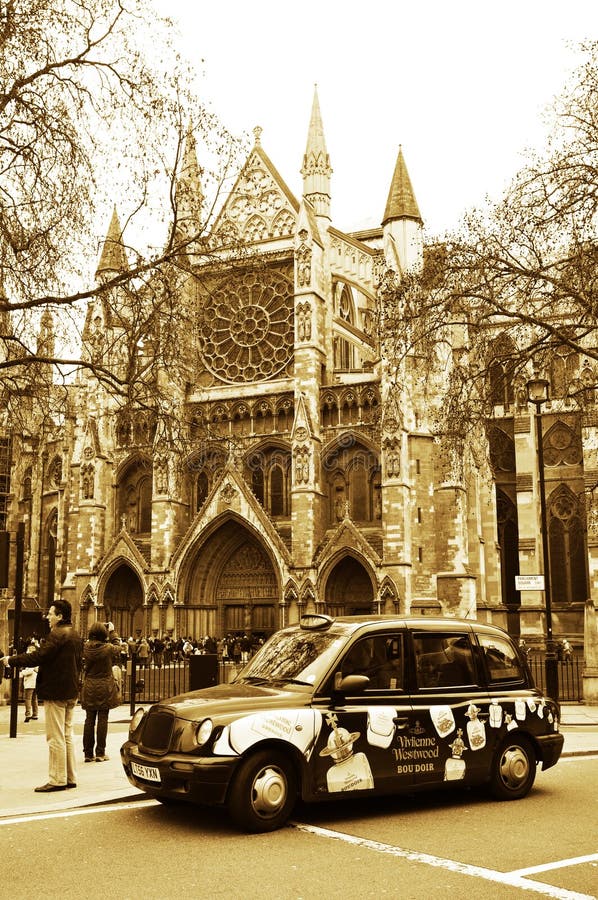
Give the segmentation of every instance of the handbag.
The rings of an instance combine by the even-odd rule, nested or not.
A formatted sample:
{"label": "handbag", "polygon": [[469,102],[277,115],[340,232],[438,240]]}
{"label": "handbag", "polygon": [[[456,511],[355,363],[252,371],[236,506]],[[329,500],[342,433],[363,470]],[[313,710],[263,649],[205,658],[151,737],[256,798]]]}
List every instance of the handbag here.
{"label": "handbag", "polygon": [[112,685],[109,700],[109,708],[111,709],[121,705],[122,699],[119,685],[116,679],[112,675]]}

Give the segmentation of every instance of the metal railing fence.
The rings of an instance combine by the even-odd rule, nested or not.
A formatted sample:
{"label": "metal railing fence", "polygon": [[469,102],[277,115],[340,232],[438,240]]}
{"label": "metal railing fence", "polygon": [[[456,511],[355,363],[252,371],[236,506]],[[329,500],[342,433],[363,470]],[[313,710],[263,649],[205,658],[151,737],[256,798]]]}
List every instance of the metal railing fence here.
{"label": "metal railing fence", "polygon": [[[142,665],[139,660],[129,661],[123,669],[121,693],[123,703],[151,703],[186,692],[197,687],[209,686],[210,681],[193,685],[190,676],[190,658],[181,657],[161,666],[152,664]],[[227,683],[233,679],[241,667],[231,662],[223,663],[220,659],[217,664],[217,683]]]}
{"label": "metal railing fence", "polygon": [[[562,702],[577,702],[583,700],[583,683],[582,674],[584,666],[583,656],[573,654],[568,661],[557,660],[559,695],[556,699]],[[528,658],[528,662],[537,687],[545,691],[545,655],[541,653],[531,653]]]}
{"label": "metal railing fence", "polygon": [[[131,691],[132,677],[130,662],[123,671],[122,692],[123,702],[151,703],[190,690],[190,663],[188,658],[180,658],[160,667],[154,665],[140,666],[138,660],[135,669],[135,688],[132,699]],[[584,664],[583,656],[574,654],[568,661],[558,660],[557,664],[558,672],[559,695],[556,699],[562,702],[577,702],[583,700],[583,684],[582,675]],[[529,655],[528,662],[537,687],[545,690],[545,657],[543,653],[536,652]],[[217,670],[217,683],[227,683],[233,679],[241,667],[230,662],[224,663],[218,659]]]}

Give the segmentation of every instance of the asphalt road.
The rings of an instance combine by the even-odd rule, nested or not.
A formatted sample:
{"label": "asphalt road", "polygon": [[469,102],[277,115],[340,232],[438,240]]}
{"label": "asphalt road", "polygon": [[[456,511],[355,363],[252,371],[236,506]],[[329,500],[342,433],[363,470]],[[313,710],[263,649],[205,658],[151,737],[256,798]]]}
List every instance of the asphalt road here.
{"label": "asphalt road", "polygon": [[573,900],[598,896],[598,756],[565,759],[546,773],[539,772],[534,791],[523,801],[498,804],[479,791],[454,791],[410,797],[338,802],[297,808],[291,825],[271,834],[250,836],[235,831],[224,812],[186,807],[166,807],[152,800],[110,804],[33,816],[19,816],[0,821],[1,895],[17,900],[42,892],[46,897],[112,900],[168,900],[175,897],[238,900],[349,900],[365,898],[491,898],[495,900],[536,896]]}

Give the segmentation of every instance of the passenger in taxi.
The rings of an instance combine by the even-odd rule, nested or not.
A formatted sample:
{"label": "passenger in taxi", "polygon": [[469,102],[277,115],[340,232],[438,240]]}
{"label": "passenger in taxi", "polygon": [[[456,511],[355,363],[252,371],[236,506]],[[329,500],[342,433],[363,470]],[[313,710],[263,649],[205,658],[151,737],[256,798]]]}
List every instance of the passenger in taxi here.
{"label": "passenger in taxi", "polygon": [[475,671],[470,642],[467,636],[461,635],[446,637],[441,637],[434,635],[421,635],[414,639],[414,645],[416,654],[418,686],[422,688],[456,686],[475,683]]}
{"label": "passenger in taxi", "polygon": [[470,644],[465,636],[454,639],[447,639],[444,650],[447,661],[441,666],[438,682],[439,686],[453,686],[470,684],[474,683],[474,670]]}

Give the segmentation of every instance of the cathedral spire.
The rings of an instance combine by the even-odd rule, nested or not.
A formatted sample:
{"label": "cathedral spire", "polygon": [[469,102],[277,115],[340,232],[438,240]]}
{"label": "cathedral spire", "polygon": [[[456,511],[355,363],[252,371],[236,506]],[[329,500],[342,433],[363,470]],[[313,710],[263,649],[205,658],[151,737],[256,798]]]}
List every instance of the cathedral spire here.
{"label": "cathedral spire", "polygon": [[415,220],[422,224],[422,219],[412,186],[403,155],[402,146],[400,146],[389,192],[382,224],[383,226],[391,220],[407,218]]}
{"label": "cathedral spire", "polygon": [[204,198],[201,182],[201,170],[198,164],[195,137],[192,130],[191,122],[189,122],[187,130],[180,169],[176,184],[176,201],[177,213],[176,232],[179,239],[187,240],[198,236],[201,230],[202,214],[202,207]]}
{"label": "cathedral spire", "polygon": [[122,233],[115,204],[107,234],[103,244],[99,263],[96,272],[96,278],[106,275],[109,277],[116,274],[128,271],[129,266],[122,240]]}
{"label": "cathedral spire", "polygon": [[314,208],[317,215],[330,219],[331,185],[331,178],[332,170],[329,156],[327,151],[317,90],[315,86],[305,154],[301,171],[304,183],[303,192],[304,198],[310,201]]}
{"label": "cathedral spire", "polygon": [[402,147],[400,145],[382,223],[385,258],[389,267],[401,274],[407,271],[420,269],[423,261],[423,222],[415,196],[403,155]]}

